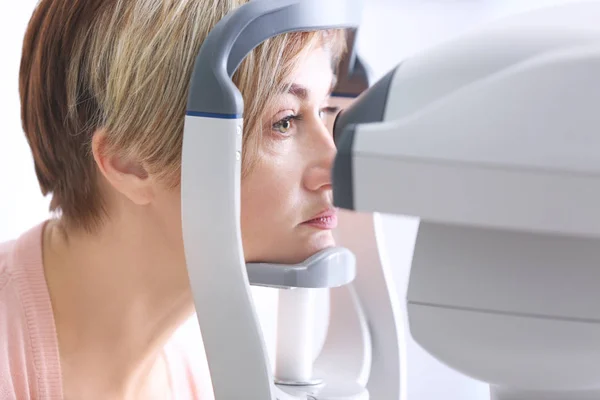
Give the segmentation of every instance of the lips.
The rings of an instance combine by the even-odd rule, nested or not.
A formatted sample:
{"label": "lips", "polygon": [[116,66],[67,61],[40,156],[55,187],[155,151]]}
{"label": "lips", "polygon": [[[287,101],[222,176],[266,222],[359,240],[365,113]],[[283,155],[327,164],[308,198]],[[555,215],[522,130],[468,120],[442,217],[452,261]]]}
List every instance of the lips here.
{"label": "lips", "polygon": [[311,219],[304,222],[303,224],[311,226],[320,229],[326,230],[330,229],[334,229],[337,225],[337,212],[334,208],[330,208],[316,215]]}

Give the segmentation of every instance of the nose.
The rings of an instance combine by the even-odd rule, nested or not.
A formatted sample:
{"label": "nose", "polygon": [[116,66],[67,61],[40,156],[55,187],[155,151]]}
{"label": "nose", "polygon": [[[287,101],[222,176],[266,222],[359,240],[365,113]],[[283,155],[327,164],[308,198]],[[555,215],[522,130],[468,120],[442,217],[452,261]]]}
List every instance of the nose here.
{"label": "nose", "polygon": [[309,163],[304,175],[304,186],[310,191],[324,191],[332,189],[332,168],[336,153],[336,148],[332,134],[323,121],[319,119],[316,123],[309,140],[310,140],[309,150],[307,154],[309,159]]}

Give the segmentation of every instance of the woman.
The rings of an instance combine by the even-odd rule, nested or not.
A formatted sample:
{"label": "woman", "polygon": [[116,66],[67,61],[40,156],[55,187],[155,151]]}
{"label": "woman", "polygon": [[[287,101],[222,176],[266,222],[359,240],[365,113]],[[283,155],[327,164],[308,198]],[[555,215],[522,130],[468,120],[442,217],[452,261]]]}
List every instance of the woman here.
{"label": "woman", "polygon": [[[181,232],[179,183],[182,137],[188,85],[196,54],[207,33],[227,13],[246,1],[242,0],[41,0],[32,17],[25,36],[20,76],[23,126],[35,160],[35,169],[42,192],[52,196],[51,208],[56,217],[31,229],[15,241],[0,245],[0,342],[6,351],[0,352],[0,399],[126,399],[213,398],[204,355],[191,353],[202,339],[175,333],[195,312],[186,270]],[[233,78],[246,100],[242,190],[242,236],[246,261],[298,262],[333,243],[331,230],[335,225],[335,213],[332,208],[330,170],[336,148],[322,118],[333,110],[327,102],[334,80],[333,71],[345,48],[343,31],[284,34],[261,44],[246,58]]]}

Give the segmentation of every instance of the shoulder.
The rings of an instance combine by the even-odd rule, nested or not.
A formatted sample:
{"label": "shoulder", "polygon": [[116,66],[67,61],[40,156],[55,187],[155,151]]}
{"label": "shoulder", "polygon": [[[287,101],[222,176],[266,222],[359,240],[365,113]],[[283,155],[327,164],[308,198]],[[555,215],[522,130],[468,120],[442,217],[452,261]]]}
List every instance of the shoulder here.
{"label": "shoulder", "polygon": [[6,344],[5,351],[0,352],[0,393],[8,398],[18,395],[26,398],[35,396],[35,380],[31,381],[28,370],[30,366],[28,362],[33,356],[27,330],[27,322],[24,314],[21,300],[22,296],[18,288],[17,280],[14,273],[16,268],[14,259],[15,253],[16,241],[0,243],[0,328],[0,343]]}
{"label": "shoulder", "polygon": [[58,356],[58,345],[54,329],[52,309],[43,271],[42,254],[43,223],[22,234],[17,240],[0,244],[0,341],[4,349],[0,354],[0,398],[47,398],[60,393],[60,366]]}
{"label": "shoulder", "polygon": [[199,400],[213,400],[214,398],[209,370],[203,343],[197,319],[195,315],[179,327],[165,347],[165,352],[169,366],[174,387],[179,394],[176,398],[181,398]]}
{"label": "shoulder", "polygon": [[21,300],[23,297],[22,292],[27,290],[31,284],[38,284],[45,280],[44,276],[42,256],[42,241],[43,229],[46,223],[42,223],[32,228],[24,233],[16,239],[11,241],[0,243],[0,295],[4,301],[8,301],[10,293],[17,293],[21,294]]}

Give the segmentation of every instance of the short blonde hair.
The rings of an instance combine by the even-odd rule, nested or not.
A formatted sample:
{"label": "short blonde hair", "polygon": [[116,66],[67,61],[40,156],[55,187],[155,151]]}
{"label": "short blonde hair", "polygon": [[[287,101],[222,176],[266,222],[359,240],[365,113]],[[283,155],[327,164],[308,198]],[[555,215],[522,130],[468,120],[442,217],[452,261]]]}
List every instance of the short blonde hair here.
{"label": "short blonde hair", "polygon": [[[42,193],[52,195],[50,210],[60,212],[62,222],[69,227],[94,231],[108,215],[98,185],[98,172],[91,153],[91,138],[100,127],[107,132],[109,148],[126,155],[134,155],[174,189],[179,185],[183,129],[189,83],[194,62],[202,42],[214,25],[228,13],[249,0],[40,0],[34,12],[25,35],[20,72],[20,85],[22,124],[34,157],[35,167]],[[240,90],[245,102],[244,171],[248,170],[251,163],[248,154],[255,149],[260,130],[260,119],[269,102],[298,64],[299,59],[315,46],[328,46],[332,52],[333,64],[337,64],[345,49],[345,33],[341,31],[319,31],[284,34],[267,40],[251,52],[241,64],[233,79]]]}

